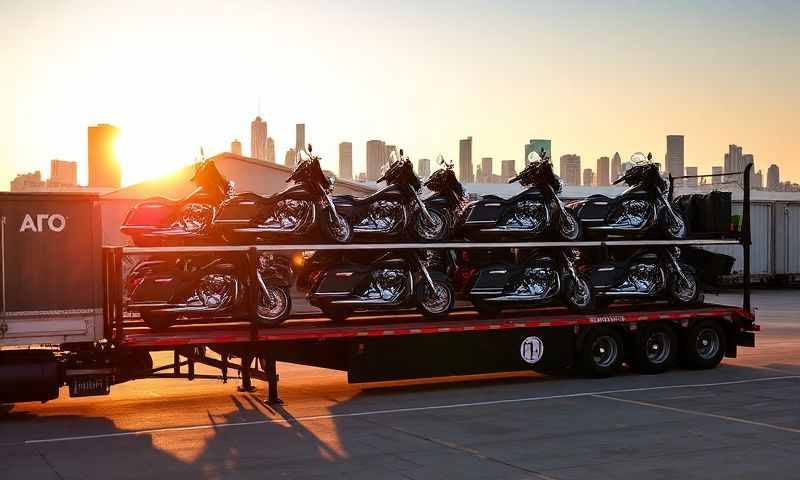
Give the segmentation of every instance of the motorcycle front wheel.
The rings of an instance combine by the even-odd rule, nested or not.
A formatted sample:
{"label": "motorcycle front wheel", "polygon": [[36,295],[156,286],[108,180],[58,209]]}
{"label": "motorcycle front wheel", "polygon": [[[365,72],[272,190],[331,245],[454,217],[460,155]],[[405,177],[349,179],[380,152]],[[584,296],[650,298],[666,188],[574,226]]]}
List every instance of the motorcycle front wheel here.
{"label": "motorcycle front wheel", "polygon": [[414,235],[418,240],[425,241],[442,241],[446,240],[450,237],[450,233],[452,229],[452,219],[450,213],[445,210],[437,208],[428,208],[428,212],[433,220],[432,224],[421,211],[415,216],[414,227]]}
{"label": "motorcycle front wheel", "polygon": [[417,292],[417,310],[425,317],[431,319],[446,317],[454,305],[455,297],[455,291],[449,280],[436,275],[432,277],[435,289],[432,291],[431,287],[424,283],[419,286]]}
{"label": "motorcycle front wheel", "polygon": [[268,285],[265,291],[259,288],[259,294],[258,303],[256,309],[256,319],[259,326],[272,327],[279,325],[286,319],[291,311],[291,298],[288,287]]}
{"label": "motorcycle front wheel", "polygon": [[589,313],[595,311],[595,305],[594,296],[591,288],[585,278],[579,276],[576,283],[570,276],[565,279],[564,294],[564,298],[568,309],[576,313]]}
{"label": "motorcycle front wheel", "polygon": [[579,241],[582,237],[582,227],[579,221],[573,212],[565,209],[565,214],[559,215],[559,234],[564,240],[571,241]]}
{"label": "motorcycle front wheel", "polygon": [[325,239],[339,244],[346,244],[352,242],[353,232],[353,228],[347,218],[342,215],[335,213],[329,212],[325,215],[325,219],[322,223],[321,227],[323,235]]}
{"label": "motorcycle front wheel", "polygon": [[698,301],[700,294],[700,289],[698,285],[697,278],[690,266],[681,263],[680,267],[684,274],[683,277],[676,272],[671,273],[668,285],[668,293],[671,303],[678,305],[691,305]]}
{"label": "motorcycle front wheel", "polygon": [[688,234],[688,230],[686,217],[679,209],[674,209],[677,219],[678,220],[673,219],[666,211],[662,212],[660,224],[664,232],[668,238],[676,240],[685,239]]}

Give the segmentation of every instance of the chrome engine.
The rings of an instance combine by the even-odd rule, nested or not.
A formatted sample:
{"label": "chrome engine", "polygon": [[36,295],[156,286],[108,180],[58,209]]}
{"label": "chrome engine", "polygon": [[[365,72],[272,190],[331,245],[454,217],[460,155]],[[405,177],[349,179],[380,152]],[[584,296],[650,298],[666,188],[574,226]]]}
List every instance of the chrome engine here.
{"label": "chrome engine", "polygon": [[401,269],[380,269],[372,272],[372,278],[369,286],[363,294],[364,297],[371,300],[380,300],[388,302],[396,301],[406,290],[408,275],[406,271]]}
{"label": "chrome engine", "polygon": [[214,214],[214,209],[211,205],[202,203],[187,203],[181,209],[179,214],[175,220],[171,225],[171,228],[181,230],[192,233],[200,232],[210,225],[213,220]]}
{"label": "chrome engine", "polygon": [[264,220],[261,224],[260,228],[266,231],[295,232],[299,233],[307,228],[314,223],[314,206],[311,201],[302,200],[286,199],[277,202],[271,216]]}
{"label": "chrome engine", "polygon": [[515,204],[511,213],[498,226],[504,230],[519,230],[529,232],[536,234],[541,233],[545,229],[549,222],[550,213],[547,207],[544,203],[531,200],[524,200]]}
{"label": "chrome engine", "polygon": [[629,269],[628,274],[623,283],[608,292],[613,293],[645,295],[654,295],[664,288],[666,284],[666,274],[663,269],[658,264],[644,263],[633,264]]}
{"label": "chrome engine", "polygon": [[405,218],[406,214],[404,206],[399,202],[384,200],[380,200],[371,204],[367,215],[358,223],[354,225],[353,229],[357,232],[391,233],[400,230],[405,223]]}
{"label": "chrome engine", "polygon": [[653,217],[654,207],[652,203],[644,200],[629,200],[624,202],[618,209],[613,212],[609,219],[609,226],[617,228],[632,228],[630,229],[640,228],[645,225],[648,220]]}
{"label": "chrome engine", "polygon": [[560,290],[560,277],[555,269],[548,268],[525,268],[521,281],[511,286],[512,296],[533,300],[541,300],[551,298],[558,294]]}
{"label": "chrome engine", "polygon": [[191,296],[185,301],[188,307],[203,308],[209,310],[219,310],[224,309],[230,306],[238,300],[240,290],[239,281],[234,275],[218,273],[215,273],[206,275],[201,279],[200,283]]}

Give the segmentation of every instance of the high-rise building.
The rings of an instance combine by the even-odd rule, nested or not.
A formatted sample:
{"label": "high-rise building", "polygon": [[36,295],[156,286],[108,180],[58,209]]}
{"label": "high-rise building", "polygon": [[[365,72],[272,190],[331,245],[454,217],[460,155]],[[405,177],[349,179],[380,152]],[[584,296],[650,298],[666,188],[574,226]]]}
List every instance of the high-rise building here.
{"label": "high-rise building", "polygon": [[[720,175],[724,173],[723,167],[719,166],[712,166],[712,172],[711,170],[712,175]],[[723,178],[720,176],[713,176],[712,178],[711,176],[711,181],[712,185],[718,184],[722,184]]]}
{"label": "high-rise building", "polygon": [[515,160],[503,160],[501,163],[501,181],[506,182],[517,175],[515,168]]}
{"label": "high-rise building", "polygon": [[667,141],[667,148],[665,161],[666,173],[670,174],[675,177],[684,175],[684,135],[669,135],[666,137]]}
{"label": "high-rise building", "polygon": [[266,161],[272,163],[276,163],[276,159],[275,144],[274,140],[271,136],[267,138],[266,153]]}
{"label": "high-rise building", "polygon": [[609,178],[610,173],[609,169],[610,163],[609,157],[605,156],[597,158],[596,173],[596,182],[597,186],[609,186],[610,184]]}
{"label": "high-rise building", "polygon": [[768,190],[777,190],[780,185],[780,176],[779,167],[775,164],[771,164],[767,171],[767,182],[766,186]]}
{"label": "high-rise building", "polygon": [[37,170],[33,173],[19,174],[10,182],[10,192],[20,192],[41,190],[45,188],[45,183],[42,179],[41,172]]}
{"label": "high-rise building", "polygon": [[695,177],[698,175],[698,167],[686,166],[685,169],[685,176],[692,176],[696,178],[690,178],[684,179],[684,185],[688,187],[698,187],[698,178]]}
{"label": "high-rise building", "polygon": [[493,159],[490,157],[483,157],[481,160],[481,178],[476,180],[479,183],[492,183],[493,171]]}
{"label": "high-rise building", "polygon": [[267,139],[267,123],[258,115],[251,123],[251,145],[250,156],[253,158],[266,161],[267,157],[266,151]]}
{"label": "high-rise building", "polygon": [[[729,173],[738,172],[743,170],[742,159],[742,147],[733,144],[729,144],[729,152],[724,157],[724,173],[728,174]],[[738,179],[738,175],[730,176],[726,174],[725,181],[734,181]]]}
{"label": "high-rise building", "polygon": [[292,169],[295,165],[296,155],[296,150],[293,148],[289,148],[286,152],[284,159],[284,165]]}
{"label": "high-rise building", "polygon": [[295,147],[295,151],[302,151],[306,149],[307,145],[305,128],[305,124],[296,124],[296,132]]}
{"label": "high-rise building", "polygon": [[594,173],[591,168],[587,168],[583,170],[583,185],[586,186],[593,186],[594,184]]}
{"label": "high-rise building", "polygon": [[581,156],[574,154],[567,154],[560,157],[560,177],[567,185],[574,186],[581,186]]}
{"label": "high-rise building", "polygon": [[616,153],[612,156],[611,163],[611,175],[610,179],[611,183],[621,177],[621,158],[618,152],[614,152]]}
{"label": "high-rise building", "polygon": [[49,188],[70,187],[77,187],[77,162],[54,159],[51,161],[50,176],[47,181],[47,185]]}
{"label": "high-rise building", "polygon": [[528,166],[528,156],[531,152],[535,152],[539,155],[543,148],[547,156],[552,158],[551,140],[547,139],[531,139],[524,147],[524,157],[525,165]]}
{"label": "high-rise building", "polygon": [[764,177],[762,171],[763,170],[758,170],[758,172],[754,174],[751,183],[751,188],[759,189],[760,190],[764,188],[763,183]]}
{"label": "high-rise building", "polygon": [[341,142],[339,145],[339,177],[348,180],[352,180],[353,176],[352,163],[352,142]]}
{"label": "high-rise building", "polygon": [[472,137],[470,136],[465,139],[461,139],[459,142],[459,180],[463,183],[474,183],[474,170],[472,160]]}
{"label": "high-rise building", "polygon": [[386,146],[384,142],[380,140],[370,140],[366,142],[366,171],[367,180],[374,181],[381,177],[381,168],[385,162],[386,152]]}
{"label": "high-rise building", "polygon": [[422,158],[418,160],[417,174],[423,178],[430,176],[431,172],[431,168],[430,159]]}
{"label": "high-rise building", "polygon": [[231,142],[230,151],[231,153],[235,155],[242,156],[242,146],[241,142],[237,139],[235,139],[235,140]]}
{"label": "high-rise building", "polygon": [[115,147],[119,132],[117,128],[108,124],[100,124],[88,127],[88,151],[89,187],[119,188],[121,184],[121,168],[115,152]]}
{"label": "high-rise building", "polygon": [[739,171],[743,171],[748,164],[752,164],[753,166],[750,171],[750,177],[751,187],[755,187],[756,177],[755,179],[756,173],[756,168],[753,154],[743,154],[742,157],[741,167]]}

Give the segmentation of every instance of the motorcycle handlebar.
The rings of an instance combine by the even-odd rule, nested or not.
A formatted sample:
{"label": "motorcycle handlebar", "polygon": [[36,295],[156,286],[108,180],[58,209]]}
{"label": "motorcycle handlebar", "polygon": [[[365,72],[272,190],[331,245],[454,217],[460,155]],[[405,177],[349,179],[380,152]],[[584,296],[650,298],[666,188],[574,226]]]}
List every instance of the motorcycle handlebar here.
{"label": "motorcycle handlebar", "polygon": [[510,183],[514,183],[518,181],[520,177],[520,175],[518,175],[514,177],[510,179],[509,179],[507,183],[512,184]]}
{"label": "motorcycle handlebar", "polygon": [[622,176],[613,182],[613,185],[616,185],[625,181],[625,175]]}

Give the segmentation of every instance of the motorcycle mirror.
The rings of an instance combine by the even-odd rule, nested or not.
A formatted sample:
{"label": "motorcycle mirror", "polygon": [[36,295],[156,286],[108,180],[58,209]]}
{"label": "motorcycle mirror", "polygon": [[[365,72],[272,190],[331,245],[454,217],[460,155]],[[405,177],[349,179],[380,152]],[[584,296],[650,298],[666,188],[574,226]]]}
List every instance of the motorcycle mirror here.
{"label": "motorcycle mirror", "polygon": [[402,158],[404,154],[404,150],[401,148],[399,151],[399,156]]}
{"label": "motorcycle mirror", "polygon": [[328,180],[332,188],[335,185],[336,181],[336,177],[332,175],[333,176],[328,177]]}
{"label": "motorcycle mirror", "polygon": [[313,150],[312,145],[309,143],[307,147],[307,152],[310,154]]}
{"label": "motorcycle mirror", "polygon": [[648,161],[652,160],[652,154],[650,151],[647,156]]}

